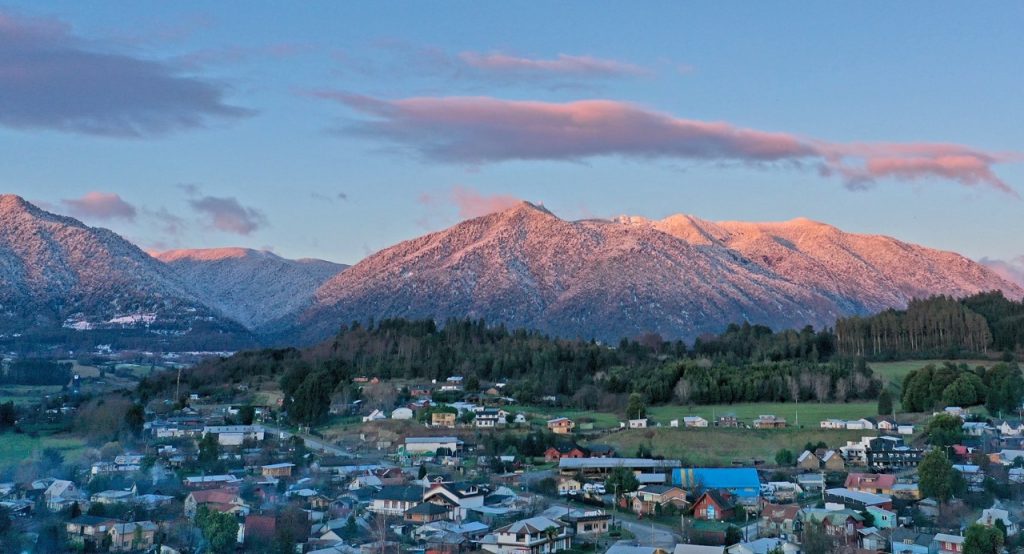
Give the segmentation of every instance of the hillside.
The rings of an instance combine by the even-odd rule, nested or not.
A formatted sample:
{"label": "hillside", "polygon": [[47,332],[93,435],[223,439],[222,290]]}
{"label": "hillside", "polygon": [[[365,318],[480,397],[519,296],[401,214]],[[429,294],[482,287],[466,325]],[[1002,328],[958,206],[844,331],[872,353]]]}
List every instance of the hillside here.
{"label": "hillside", "polygon": [[255,329],[269,322],[309,306],[317,289],[330,278],[345,269],[346,265],[315,259],[285,259],[271,252],[240,248],[174,250],[152,254],[156,259],[170,266],[186,287],[201,301],[250,329]]}
{"label": "hillside", "polygon": [[712,223],[688,216],[675,216],[658,221],[639,219],[564,221],[541,207],[523,203],[508,210],[465,221],[442,231],[407,241],[381,251],[330,279],[317,291],[314,305],[291,321],[279,322],[279,329],[291,325],[291,338],[309,342],[328,337],[343,322],[386,317],[431,318],[471,317],[563,336],[612,340],[654,331],[666,338],[692,339],[704,333],[720,332],[731,321],[749,321],[777,328],[832,325],[837,318],[905,306],[913,298],[940,294],[963,296],[997,289],[1012,298],[1020,298],[1024,291],[981,265],[956,254],[925,248],[882,236],[850,234],[824,224],[801,219],[780,223]]}

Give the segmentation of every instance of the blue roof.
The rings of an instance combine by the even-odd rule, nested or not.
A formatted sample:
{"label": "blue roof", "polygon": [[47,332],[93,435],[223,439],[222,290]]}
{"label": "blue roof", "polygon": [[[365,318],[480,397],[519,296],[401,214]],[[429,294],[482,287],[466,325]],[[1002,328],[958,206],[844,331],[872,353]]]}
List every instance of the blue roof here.
{"label": "blue roof", "polygon": [[687,489],[705,490],[710,489],[725,489],[739,496],[755,496],[760,494],[760,481],[756,470],[752,468],[684,468],[680,469],[674,469],[672,475],[673,483]]}

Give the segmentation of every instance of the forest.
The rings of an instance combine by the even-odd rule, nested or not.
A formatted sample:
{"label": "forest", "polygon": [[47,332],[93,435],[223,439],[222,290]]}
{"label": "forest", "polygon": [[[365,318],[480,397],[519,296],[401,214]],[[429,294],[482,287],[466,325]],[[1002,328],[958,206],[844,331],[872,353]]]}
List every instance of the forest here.
{"label": "forest", "polygon": [[[190,391],[214,391],[226,383],[239,383],[253,379],[278,379],[290,413],[297,421],[314,422],[323,418],[332,399],[357,397],[365,387],[355,383],[358,377],[376,377],[382,380],[441,381],[454,374],[465,377],[469,390],[481,383],[506,383],[505,393],[526,404],[541,402],[545,397],[556,397],[559,403],[586,409],[622,409],[630,393],[640,393],[647,402],[717,403],[803,400],[842,401],[877,397],[881,384],[862,361],[836,356],[830,334],[809,329],[775,333],[766,327],[747,324],[729,326],[722,334],[699,341],[692,351],[680,342],[663,341],[657,335],[646,335],[611,346],[591,341],[557,339],[534,332],[488,325],[482,320],[450,320],[440,326],[429,320],[417,321],[390,319],[366,325],[345,326],[333,339],[307,349],[270,349],[243,352],[231,357],[204,362],[184,374]],[[173,376],[159,373],[143,381],[138,388],[145,399],[167,394],[173,385]]]}
{"label": "forest", "polygon": [[960,358],[971,355],[987,356],[991,353],[1011,353],[1024,347],[1024,302],[1008,300],[998,291],[957,299],[945,295],[911,301],[905,310],[890,309],[869,317],[849,317],[838,320],[834,330],[836,348],[838,354],[872,359],[927,358]]}

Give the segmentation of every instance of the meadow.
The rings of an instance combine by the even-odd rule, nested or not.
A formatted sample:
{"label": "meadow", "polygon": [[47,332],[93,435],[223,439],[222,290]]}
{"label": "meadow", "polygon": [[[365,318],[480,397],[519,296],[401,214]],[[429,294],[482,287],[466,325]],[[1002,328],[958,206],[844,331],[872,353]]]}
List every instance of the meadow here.
{"label": "meadow", "polygon": [[735,460],[748,465],[752,459],[761,459],[773,466],[775,454],[782,449],[787,449],[798,455],[808,442],[815,443],[822,441],[831,448],[838,448],[850,440],[859,440],[862,435],[873,432],[806,429],[763,430],[716,428],[663,428],[636,430],[623,430],[600,438],[597,442],[614,446],[621,456],[634,456],[640,446],[648,448],[653,454],[682,460],[685,465],[729,466]]}
{"label": "meadow", "polygon": [[21,462],[35,457],[45,448],[56,448],[61,452],[67,462],[76,461],[86,449],[84,440],[76,437],[65,435],[48,435],[42,434],[36,437],[32,437],[27,434],[9,432],[0,435],[0,469],[11,467]]}

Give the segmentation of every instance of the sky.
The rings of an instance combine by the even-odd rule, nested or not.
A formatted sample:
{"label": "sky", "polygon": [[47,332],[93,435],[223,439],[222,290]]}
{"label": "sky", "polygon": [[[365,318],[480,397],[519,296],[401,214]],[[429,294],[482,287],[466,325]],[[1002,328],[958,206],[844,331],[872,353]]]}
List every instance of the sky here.
{"label": "sky", "polygon": [[146,249],[240,246],[268,249],[286,257],[317,257],[350,264],[388,245],[527,199],[567,219],[639,215],[656,219],[681,212],[712,220],[775,221],[807,216],[853,232],[881,234],[986,260],[1010,274],[1024,270],[1024,57],[1024,4],[1004,1],[965,6],[954,2],[762,3],[720,2],[299,2],[32,2],[0,4],[0,191],[19,194],[43,207],[120,233]]}

